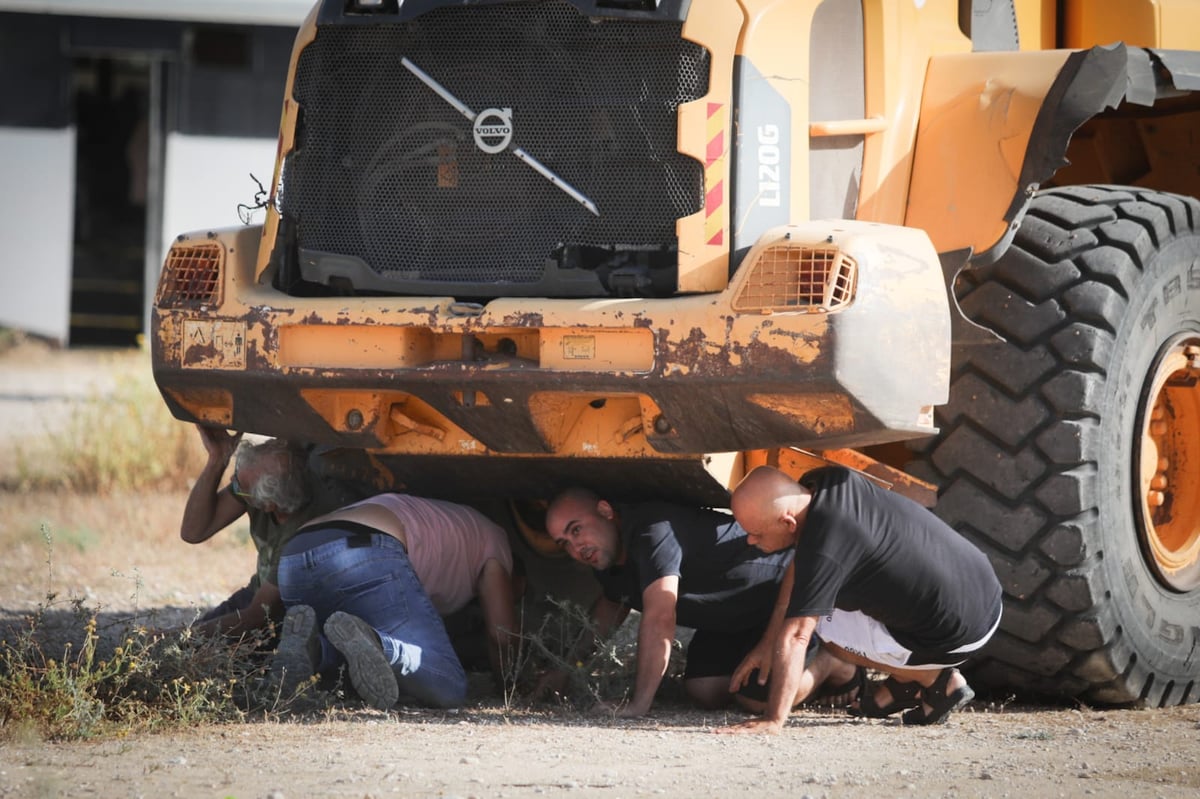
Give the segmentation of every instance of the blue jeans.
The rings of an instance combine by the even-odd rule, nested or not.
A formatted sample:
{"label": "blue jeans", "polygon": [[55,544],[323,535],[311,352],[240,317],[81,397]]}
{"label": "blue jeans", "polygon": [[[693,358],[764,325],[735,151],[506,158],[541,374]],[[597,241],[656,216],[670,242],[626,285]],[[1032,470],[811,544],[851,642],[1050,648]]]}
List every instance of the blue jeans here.
{"label": "blue jeans", "polygon": [[[402,543],[383,533],[348,532],[345,537],[303,548],[304,535],[298,536],[286,547],[278,569],[279,587],[285,607],[301,604],[312,606],[321,627],[334,612],[342,611],[363,619],[377,631],[402,693],[435,707],[457,707],[465,700],[467,684],[465,672],[453,648],[441,618],[415,574]],[[324,673],[335,671],[345,660],[322,634],[322,661],[318,670]],[[338,528],[351,526],[334,522]],[[355,530],[369,529],[353,524]]]}

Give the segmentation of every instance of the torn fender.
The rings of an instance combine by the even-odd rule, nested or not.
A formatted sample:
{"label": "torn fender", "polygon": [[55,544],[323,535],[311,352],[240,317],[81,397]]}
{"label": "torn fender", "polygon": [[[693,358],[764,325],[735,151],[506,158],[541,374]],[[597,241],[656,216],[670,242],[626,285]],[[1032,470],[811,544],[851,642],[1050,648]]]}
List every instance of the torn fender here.
{"label": "torn fender", "polygon": [[956,54],[931,58],[922,105],[906,224],[926,230],[939,253],[960,250],[973,252],[972,264],[991,263],[1005,251],[1034,191],[1066,163],[1067,146],[1076,130],[1092,117],[1125,101],[1140,105],[1153,105],[1163,94],[1195,88],[1200,74],[1200,54],[1182,51],[1153,51],[1116,44],[1087,50]]}

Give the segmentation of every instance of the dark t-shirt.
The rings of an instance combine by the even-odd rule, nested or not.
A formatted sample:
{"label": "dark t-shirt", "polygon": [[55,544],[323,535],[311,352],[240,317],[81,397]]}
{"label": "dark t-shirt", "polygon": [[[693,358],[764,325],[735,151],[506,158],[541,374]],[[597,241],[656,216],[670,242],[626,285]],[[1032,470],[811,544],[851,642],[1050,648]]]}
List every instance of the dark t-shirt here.
{"label": "dark t-shirt", "polygon": [[836,466],[809,472],[799,481],[814,493],[795,549],[796,575],[787,617],[825,616],[835,608],[861,612],[883,623],[899,643],[919,654],[943,654],[984,637],[999,616],[1002,590],[992,567],[983,553],[921,505],[878,486],[859,474]]}
{"label": "dark t-shirt", "polygon": [[764,627],[769,621],[782,579],[793,553],[789,550],[767,555],[749,544],[744,531],[728,513],[661,502],[649,502],[617,507],[622,541],[626,552],[625,563],[595,573],[607,598],[641,610],[643,590],[661,577],[674,575],[680,577],[676,619],[679,626],[722,632],[731,632]]}

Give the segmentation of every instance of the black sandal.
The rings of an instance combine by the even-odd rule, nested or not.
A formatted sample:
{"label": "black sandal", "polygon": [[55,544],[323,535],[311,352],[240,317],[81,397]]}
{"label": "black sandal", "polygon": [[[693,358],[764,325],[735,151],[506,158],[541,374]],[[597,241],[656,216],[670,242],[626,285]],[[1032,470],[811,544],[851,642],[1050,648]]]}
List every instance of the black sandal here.
{"label": "black sandal", "polygon": [[945,723],[950,713],[960,708],[973,699],[975,695],[968,683],[955,690],[948,692],[948,684],[952,675],[957,673],[957,669],[947,668],[942,671],[937,680],[922,692],[922,703],[930,707],[930,712],[926,714],[924,707],[918,706],[903,715],[903,723],[907,725],[929,725]]}
{"label": "black sandal", "polygon": [[850,716],[870,718],[886,718],[902,710],[918,707],[921,703],[920,697],[921,687],[918,682],[901,682],[893,677],[889,677],[880,684],[887,688],[892,700],[886,705],[879,705],[876,699],[877,690],[863,690],[860,694],[858,707],[850,707],[849,712]]}
{"label": "black sandal", "polygon": [[[803,704],[832,707],[848,704],[856,699],[861,699],[865,692],[868,683],[866,669],[860,666],[856,666],[853,675],[845,681],[836,685],[824,684],[807,699]],[[832,701],[844,696],[846,699],[840,703]]]}

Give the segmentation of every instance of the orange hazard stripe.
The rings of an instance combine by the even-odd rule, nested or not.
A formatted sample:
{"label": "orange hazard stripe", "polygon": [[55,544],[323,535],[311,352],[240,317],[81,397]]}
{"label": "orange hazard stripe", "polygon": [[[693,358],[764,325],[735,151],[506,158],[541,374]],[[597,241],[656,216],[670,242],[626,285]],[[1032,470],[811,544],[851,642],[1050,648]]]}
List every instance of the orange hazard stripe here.
{"label": "orange hazard stripe", "polygon": [[724,103],[707,103],[707,139],[705,165],[705,236],[707,244],[720,246],[724,244],[725,215],[725,203],[724,180],[726,153]]}

